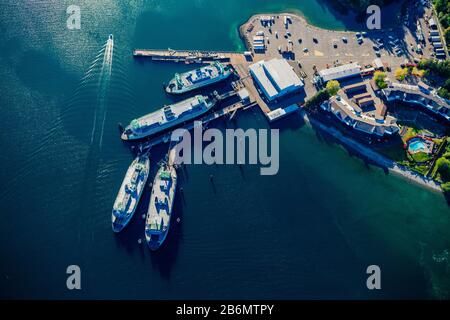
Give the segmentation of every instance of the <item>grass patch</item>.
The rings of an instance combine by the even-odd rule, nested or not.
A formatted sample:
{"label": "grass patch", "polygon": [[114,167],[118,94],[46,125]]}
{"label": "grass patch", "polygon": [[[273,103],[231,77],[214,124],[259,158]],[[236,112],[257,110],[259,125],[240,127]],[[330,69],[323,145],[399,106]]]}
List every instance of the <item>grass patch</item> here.
{"label": "grass patch", "polygon": [[417,135],[420,133],[420,129],[411,127],[407,127],[407,130],[405,134],[401,137],[404,143],[406,143],[408,140]]}
{"label": "grass patch", "polygon": [[433,158],[432,157],[424,152],[416,152],[418,153],[410,154],[410,155],[413,161],[417,163],[421,163],[429,161]]}

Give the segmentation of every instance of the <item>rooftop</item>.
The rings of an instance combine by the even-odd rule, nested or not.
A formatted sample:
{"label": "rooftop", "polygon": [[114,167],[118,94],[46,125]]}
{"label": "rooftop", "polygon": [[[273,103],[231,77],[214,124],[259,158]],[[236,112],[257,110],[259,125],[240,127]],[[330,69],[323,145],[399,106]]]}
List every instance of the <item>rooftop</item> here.
{"label": "rooftop", "polygon": [[[380,136],[386,134],[392,134],[398,131],[398,127],[396,123],[396,118],[386,115],[386,106],[375,94],[369,82],[365,81],[342,88],[336,96],[331,97],[329,101],[325,103],[325,107],[335,115],[340,120],[350,126],[358,130],[371,134],[376,134]],[[374,107],[369,109],[363,107],[368,103]],[[358,88],[357,94],[352,96],[351,93],[355,93],[355,88]],[[359,93],[364,89],[365,93]]]}
{"label": "rooftop", "polygon": [[355,62],[356,63],[352,63],[343,65],[336,67],[325,69],[319,71],[319,74],[325,82],[336,79],[344,78],[350,76],[360,74],[361,68],[359,64]]}
{"label": "rooftop", "polygon": [[275,58],[268,61],[263,60],[249,66],[249,68],[254,78],[262,88],[268,99],[270,100],[301,87],[303,87],[304,83],[297,75],[289,64],[285,59],[279,59]]}

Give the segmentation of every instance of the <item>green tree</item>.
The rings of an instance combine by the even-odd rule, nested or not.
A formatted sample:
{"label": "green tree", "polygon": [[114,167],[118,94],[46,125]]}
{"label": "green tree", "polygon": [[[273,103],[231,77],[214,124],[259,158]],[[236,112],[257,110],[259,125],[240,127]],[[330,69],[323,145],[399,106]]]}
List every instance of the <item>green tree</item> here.
{"label": "green tree", "polygon": [[305,108],[310,108],[314,106],[317,106],[321,104],[325,101],[329,99],[330,97],[327,91],[326,90],[322,90],[318,92],[312,97],[305,102]]}
{"label": "green tree", "polygon": [[446,182],[446,183],[441,184],[441,187],[444,193],[449,194],[450,192],[450,182]]}
{"label": "green tree", "polygon": [[440,157],[436,162],[437,170],[441,176],[442,180],[446,182],[450,180],[450,160],[447,159],[443,157]]}
{"label": "green tree", "polygon": [[385,80],[386,78],[386,73],[381,71],[376,71],[374,74],[373,79],[375,83],[378,87],[378,88],[383,89],[387,87],[387,84]]}
{"label": "green tree", "polygon": [[326,90],[330,96],[333,96],[337,94],[337,93],[340,89],[340,84],[338,81],[334,80],[330,80],[326,85]]}

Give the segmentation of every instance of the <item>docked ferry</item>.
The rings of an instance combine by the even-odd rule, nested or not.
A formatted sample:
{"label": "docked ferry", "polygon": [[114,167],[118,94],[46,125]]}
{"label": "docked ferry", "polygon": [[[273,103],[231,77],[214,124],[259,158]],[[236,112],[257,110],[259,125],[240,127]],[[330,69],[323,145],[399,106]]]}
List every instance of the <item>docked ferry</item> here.
{"label": "docked ferry", "polygon": [[156,111],[134,120],[126,127],[121,136],[122,140],[130,141],[133,140],[137,140],[159,133],[202,115],[208,111],[214,106],[214,102],[210,99],[201,95],[196,96],[174,104],[166,106]]}
{"label": "docked ferry", "polygon": [[172,94],[181,94],[213,84],[219,82],[228,78],[232,74],[232,70],[227,66],[222,65],[220,62],[217,61],[210,65],[203,67],[180,74],[175,74],[175,76],[169,83],[166,87],[166,92]]}
{"label": "docked ferry", "polygon": [[175,168],[165,163],[162,163],[155,177],[152,189],[149,207],[146,219],[145,232],[146,241],[151,251],[155,251],[162,245],[165,240],[170,227],[170,223],[176,191],[177,179],[177,174]]}
{"label": "docked ferry", "polygon": [[127,171],[113,206],[112,215],[112,228],[114,232],[120,232],[130,221],[136,209],[148,178],[150,166],[149,156],[146,154],[139,156],[132,162]]}

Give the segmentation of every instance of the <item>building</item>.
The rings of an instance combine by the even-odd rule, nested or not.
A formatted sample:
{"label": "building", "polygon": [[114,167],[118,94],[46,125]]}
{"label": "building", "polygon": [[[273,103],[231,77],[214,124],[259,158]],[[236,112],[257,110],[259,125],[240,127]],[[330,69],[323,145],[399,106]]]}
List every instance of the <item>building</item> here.
{"label": "building", "polygon": [[296,74],[293,69],[285,59],[273,59],[266,61],[260,61],[250,66],[250,73],[260,89],[264,94],[268,101],[272,101],[280,98],[290,93],[300,90],[304,85],[303,81]]}
{"label": "building", "polygon": [[257,35],[253,37],[253,50],[256,51],[264,51],[265,49],[265,41],[264,34],[260,35]]}
{"label": "building", "polygon": [[347,64],[336,67],[326,69],[319,71],[319,75],[321,78],[323,82],[327,82],[331,80],[339,80],[356,76],[359,76],[361,73],[361,66],[357,63],[349,63],[351,64]]}
{"label": "building", "polygon": [[422,82],[417,85],[411,85],[396,83],[389,83],[388,87],[382,90],[383,93],[387,101],[402,101],[408,103],[419,105],[440,116],[450,121],[450,103],[438,95],[435,89],[430,87]]}
{"label": "building", "polygon": [[338,95],[332,97],[321,105],[322,109],[332,113],[338,119],[346,125],[365,134],[380,136],[390,136],[399,132],[399,128],[394,117],[387,115],[387,109],[385,105],[375,94],[369,82],[366,81],[344,87],[338,93]]}
{"label": "building", "polygon": [[294,104],[284,108],[278,108],[266,114],[266,115],[270,122],[280,119],[286,116],[299,110],[301,109],[295,104]]}

